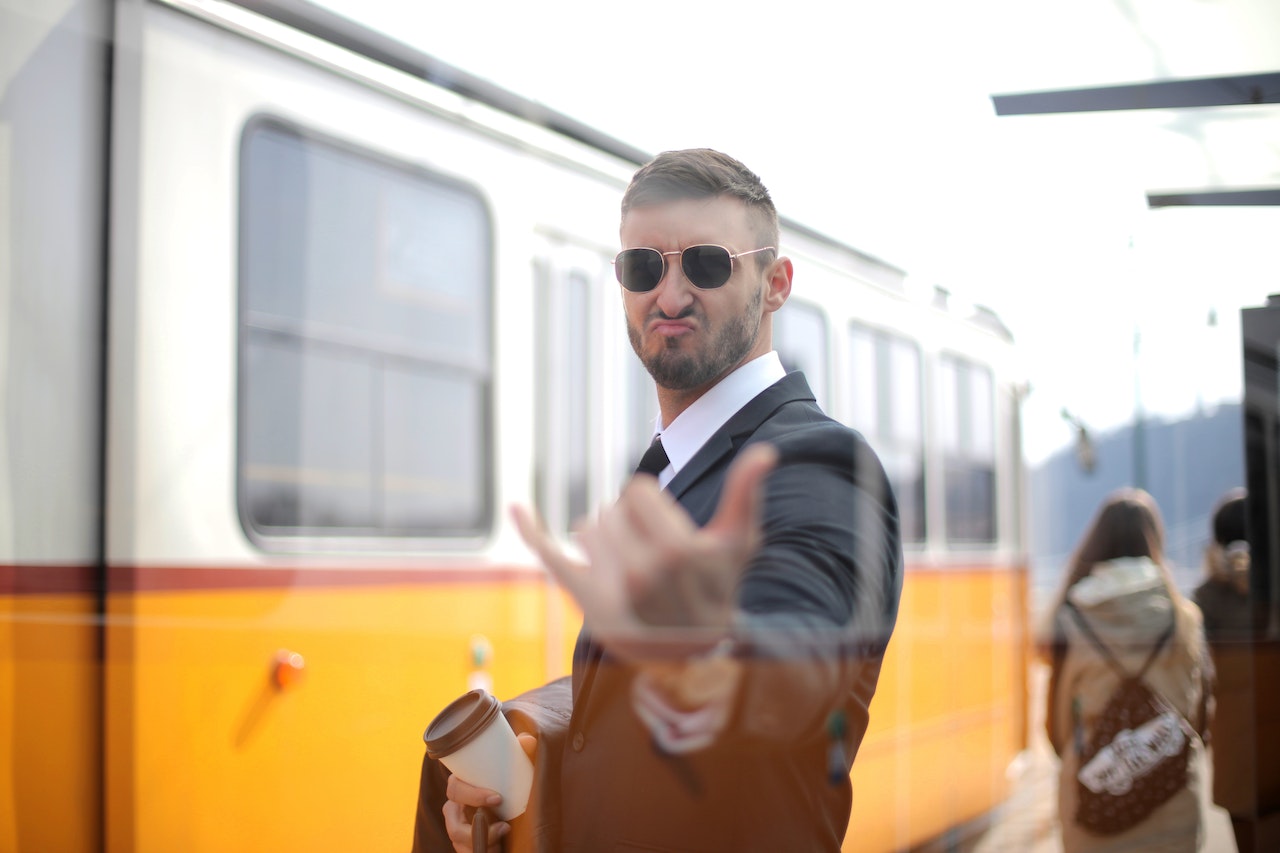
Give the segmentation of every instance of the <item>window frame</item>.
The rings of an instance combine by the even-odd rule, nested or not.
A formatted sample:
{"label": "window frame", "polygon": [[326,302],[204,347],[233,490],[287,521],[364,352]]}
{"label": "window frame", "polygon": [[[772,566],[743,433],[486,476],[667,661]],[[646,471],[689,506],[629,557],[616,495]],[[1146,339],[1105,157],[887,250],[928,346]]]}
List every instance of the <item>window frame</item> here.
{"label": "window frame", "polygon": [[[599,330],[595,318],[599,298],[592,272],[577,264],[564,264],[558,253],[551,251],[539,255],[534,262],[535,304],[533,322],[534,361],[535,365],[533,491],[534,503],[548,528],[558,536],[568,537],[574,523],[587,514],[598,499],[597,488],[598,472],[594,451],[600,430],[595,418],[598,390],[590,354],[599,348]],[[579,308],[577,329],[565,308]],[[581,345],[584,357],[574,360],[574,346]],[[575,472],[570,457],[576,453],[581,471]],[[575,487],[580,489],[581,504],[574,506]],[[581,483],[573,482],[574,473],[581,473]],[[575,393],[581,405],[574,410]],[[573,424],[575,413],[581,418]]]}
{"label": "window frame", "polygon": [[[941,432],[938,437],[940,486],[943,505],[943,522],[939,532],[947,549],[987,549],[996,547],[1000,542],[1002,523],[1000,517],[1000,469],[996,375],[991,365],[957,352],[943,351],[938,357],[937,419]],[[989,505],[983,515],[989,527],[985,537],[961,538],[957,533],[952,508],[953,467],[961,465],[967,478],[981,470],[988,473]],[[975,419],[976,402],[973,398],[972,380],[975,375],[985,377],[986,387],[985,411],[980,421]],[[974,428],[984,425],[988,428],[984,447],[975,440]],[[947,394],[954,395],[954,406],[943,404]],[[978,454],[975,449],[985,450],[985,455]],[[948,422],[949,417],[957,421],[953,424]]]}
{"label": "window frame", "polygon": [[[912,549],[922,549],[927,546],[931,532],[936,526],[931,523],[928,495],[931,477],[928,451],[925,379],[925,354],[920,342],[906,335],[866,323],[857,319],[849,319],[844,330],[849,362],[847,366],[851,385],[859,372],[854,360],[854,338],[860,335],[867,341],[874,359],[870,372],[874,386],[868,393],[876,408],[873,433],[864,435],[884,464],[887,453],[903,448],[909,443],[897,429],[893,401],[897,398],[895,365],[898,346],[914,355],[915,407],[916,418],[911,452],[917,461],[920,479],[913,508],[919,523],[919,533],[908,538],[905,529],[902,535],[903,546]],[[886,472],[899,504],[900,520],[902,515],[901,489],[886,466]],[[853,408],[862,395],[851,389],[848,393],[851,407],[849,421],[854,425],[856,418]]]}
{"label": "window frame", "polygon": [[[236,325],[234,333],[236,368],[234,459],[234,486],[237,517],[248,540],[264,551],[330,551],[343,549],[400,550],[425,542],[448,548],[479,548],[493,534],[497,518],[495,461],[496,457],[497,295],[495,219],[490,201],[477,185],[343,138],[336,137],[273,114],[257,113],[245,121],[241,131],[236,174]],[[469,196],[476,202],[480,225],[477,263],[485,292],[479,302],[485,339],[476,351],[481,360],[467,374],[467,385],[479,396],[476,412],[480,427],[476,442],[477,511],[474,524],[456,525],[445,523],[428,527],[386,526],[377,518],[369,526],[263,525],[252,515],[246,478],[247,440],[251,426],[248,350],[251,341],[248,244],[250,212],[250,144],[263,131],[273,131],[296,139],[303,145],[319,145],[337,156],[353,158],[366,165]],[[402,358],[389,348],[383,352],[372,346],[369,352],[389,361],[374,375],[382,383],[398,364],[413,363],[441,369],[444,374],[468,367],[419,354]],[[376,508],[382,506],[387,487],[386,472],[373,463],[369,469]],[[384,443],[386,410],[373,413],[374,442]],[[374,258],[379,270],[386,258]],[[339,341],[326,342],[340,347]]]}
{"label": "window frame", "polygon": [[820,407],[829,414],[833,414],[829,403],[832,399],[832,376],[831,363],[833,347],[828,313],[820,304],[792,296],[774,316],[774,348],[782,358],[784,346],[779,346],[780,339],[787,336],[780,329],[790,323],[789,318],[804,315],[816,318],[822,336],[819,345],[820,357],[816,372],[801,363],[794,368],[803,372]]}

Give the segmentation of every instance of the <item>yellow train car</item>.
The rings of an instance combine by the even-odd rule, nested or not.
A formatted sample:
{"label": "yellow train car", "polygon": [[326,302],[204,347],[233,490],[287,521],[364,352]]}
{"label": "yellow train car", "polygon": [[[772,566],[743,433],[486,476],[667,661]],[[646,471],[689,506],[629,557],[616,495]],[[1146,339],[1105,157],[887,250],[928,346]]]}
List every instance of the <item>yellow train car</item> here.
{"label": "yellow train car", "polygon": [[[43,11],[4,11],[0,114],[0,407],[0,851],[406,850],[410,843],[424,726],[438,709],[475,683],[507,696],[566,673],[580,616],[522,547],[504,508],[530,502],[559,530],[618,491],[648,437],[654,390],[626,344],[611,267],[620,192],[644,153],[306,3],[206,0],[69,0]],[[798,269],[795,290],[776,331],[784,363],[805,369],[828,411],[866,434],[885,461],[902,506],[908,563],[901,612],[854,775],[850,851],[905,850],[987,813],[1008,795],[1007,769],[1026,741],[1026,568],[1023,560],[1017,366],[1011,340],[993,316],[913,296],[902,270],[788,220],[781,240]]]}

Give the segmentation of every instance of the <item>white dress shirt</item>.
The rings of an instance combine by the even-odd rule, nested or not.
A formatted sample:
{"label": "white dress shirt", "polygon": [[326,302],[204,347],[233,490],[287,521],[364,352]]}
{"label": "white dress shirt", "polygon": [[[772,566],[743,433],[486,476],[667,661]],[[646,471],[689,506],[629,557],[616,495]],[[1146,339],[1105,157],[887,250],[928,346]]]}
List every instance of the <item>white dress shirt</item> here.
{"label": "white dress shirt", "polygon": [[[655,429],[671,462],[659,474],[659,482],[665,488],[714,433],[749,402],[786,375],[777,352],[771,351],[738,368],[710,389],[687,408],[669,425]],[[686,753],[703,748],[711,743],[728,722],[733,698],[730,694],[720,695],[701,708],[690,710],[675,709],[667,702],[650,675],[642,670],[632,684],[632,708],[650,731],[659,747],[671,754]]]}
{"label": "white dress shirt", "polygon": [[670,463],[659,475],[659,482],[665,488],[671,480],[693,457],[706,441],[734,415],[759,394],[783,378],[786,372],[776,351],[771,351],[743,365],[724,378],[695,401],[668,425],[656,429],[655,434],[660,435]]}

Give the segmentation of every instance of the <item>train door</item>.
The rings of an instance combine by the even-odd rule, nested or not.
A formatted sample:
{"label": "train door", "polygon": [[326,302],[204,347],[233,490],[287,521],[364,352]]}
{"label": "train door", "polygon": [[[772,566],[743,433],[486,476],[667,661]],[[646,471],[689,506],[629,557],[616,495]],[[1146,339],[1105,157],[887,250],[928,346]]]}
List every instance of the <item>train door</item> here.
{"label": "train door", "polygon": [[90,0],[0,5],[0,850],[93,850],[101,848],[101,497],[103,322],[108,57],[110,24],[108,4]]}
{"label": "train door", "polygon": [[118,4],[113,116],[111,338],[109,392],[105,709],[106,849],[113,850],[403,849],[410,839],[424,725],[467,686],[475,663],[471,637],[484,637],[494,651],[486,666],[497,691],[512,693],[543,680],[544,588],[526,553],[501,528],[501,506],[527,496],[497,453],[499,361],[521,355],[496,341],[498,288],[509,271],[497,249],[503,223],[488,187],[506,180],[526,154],[456,114],[456,101],[419,81],[393,79],[385,67],[228,4],[122,1]]}
{"label": "train door", "polygon": [[535,497],[540,513],[551,530],[563,535],[601,499],[600,445],[603,423],[598,397],[602,391],[600,366],[593,354],[601,350],[602,331],[596,321],[601,296],[599,259],[589,251],[560,243],[548,243],[535,262],[535,302],[533,319],[535,343],[535,444],[534,467]]}
{"label": "train door", "polygon": [[614,247],[592,246],[560,239],[544,241],[535,265],[537,304],[535,309],[538,391],[536,426],[537,459],[535,463],[538,501],[550,528],[566,534],[575,520],[616,495],[651,439],[658,410],[653,382],[634,355],[626,336],[625,321],[611,264]]}
{"label": "train door", "polygon": [[[610,262],[610,249],[557,236],[541,238],[534,265],[535,305],[533,318],[535,345],[534,492],[536,504],[549,528],[567,540],[576,522],[615,496],[651,436],[656,406],[652,383],[626,345],[620,304]],[[575,609],[561,594],[548,595],[548,626],[563,626],[548,633],[548,672],[568,671],[569,655],[580,621]]]}

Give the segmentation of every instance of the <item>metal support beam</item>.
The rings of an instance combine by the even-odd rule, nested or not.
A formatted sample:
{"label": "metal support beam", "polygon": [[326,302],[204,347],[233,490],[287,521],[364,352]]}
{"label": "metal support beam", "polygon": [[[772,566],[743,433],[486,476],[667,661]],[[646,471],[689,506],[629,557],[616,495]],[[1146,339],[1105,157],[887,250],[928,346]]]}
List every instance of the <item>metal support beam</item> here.
{"label": "metal support beam", "polygon": [[1280,103],[1280,72],[1178,80],[1170,80],[1099,87],[991,95],[998,116],[1077,112],[1154,109],[1185,109],[1189,108]]}
{"label": "metal support beam", "polygon": [[1179,192],[1147,193],[1148,207],[1155,208],[1178,206],[1280,206],[1280,188],[1261,188],[1259,189],[1224,190],[1191,190]]}

